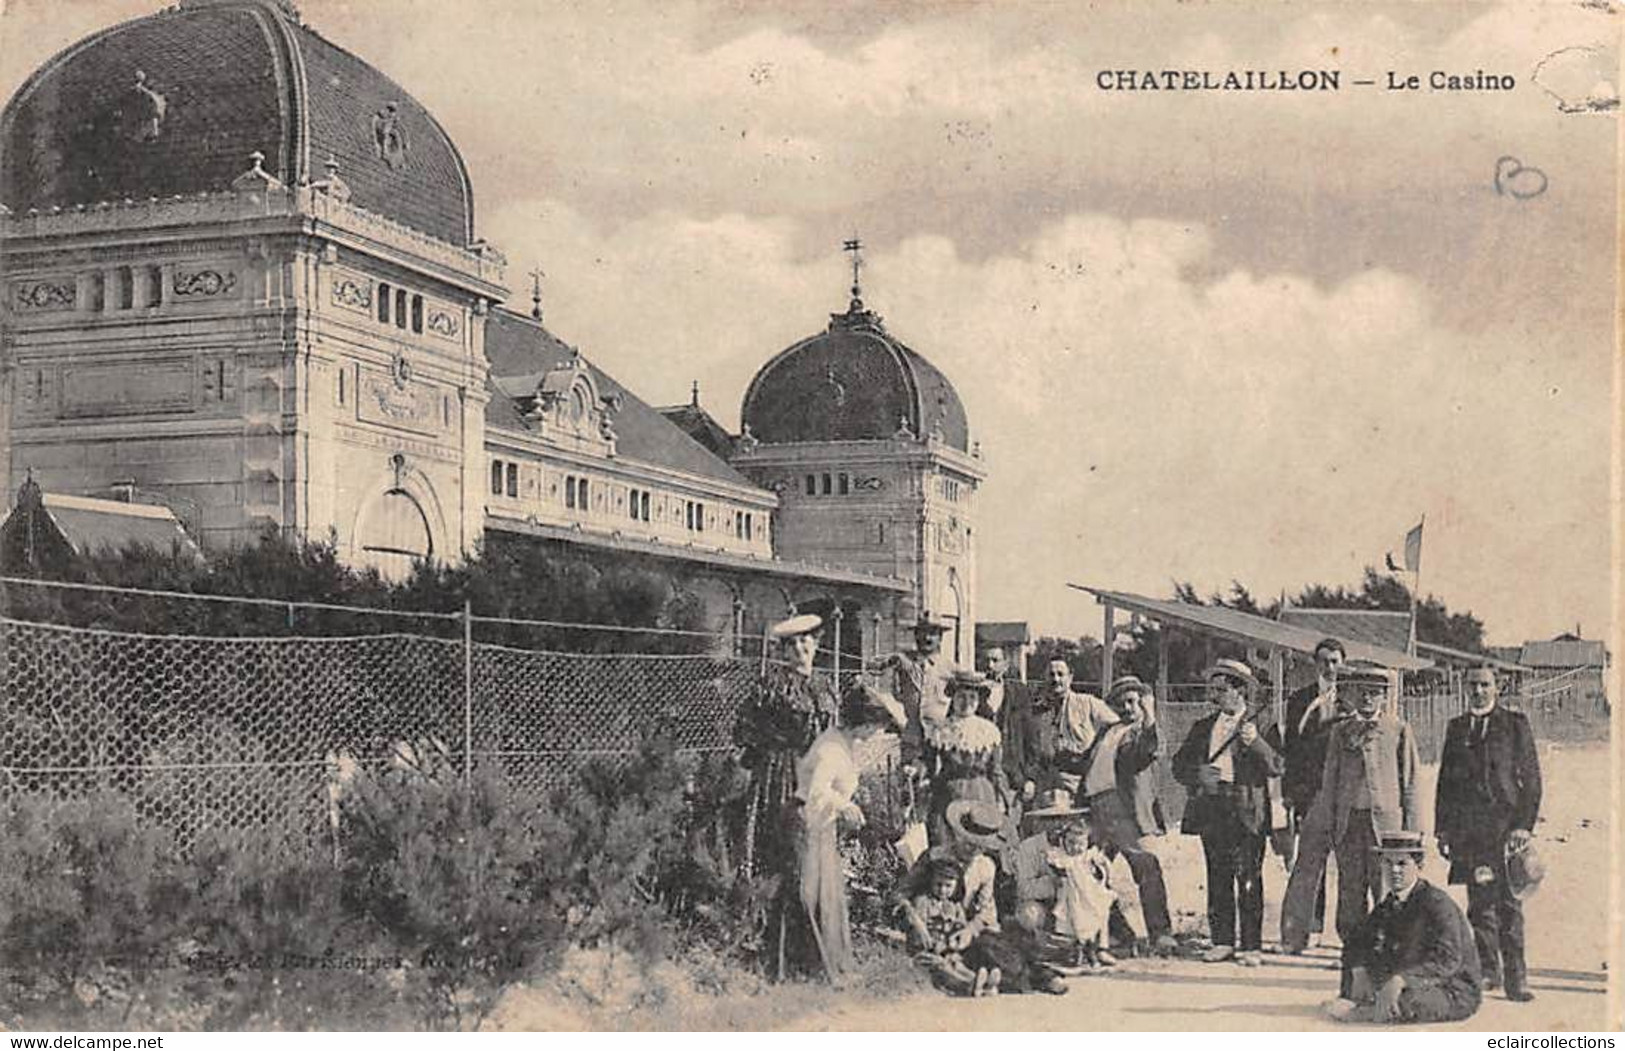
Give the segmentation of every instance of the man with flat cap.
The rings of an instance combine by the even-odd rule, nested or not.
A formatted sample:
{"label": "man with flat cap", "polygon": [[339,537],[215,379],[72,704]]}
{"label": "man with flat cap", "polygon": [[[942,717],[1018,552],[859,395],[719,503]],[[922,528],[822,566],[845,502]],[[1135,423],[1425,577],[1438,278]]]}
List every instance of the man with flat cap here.
{"label": "man with flat cap", "polygon": [[1449,894],[1419,877],[1424,855],[1422,834],[1414,831],[1383,832],[1372,851],[1383,871],[1387,892],[1372,912],[1351,932],[1344,945],[1341,997],[1326,1004],[1327,1013],[1337,1020],[1350,1022],[1411,1023],[1458,1021],[1471,1017],[1481,1004],[1479,961],[1470,926]]}
{"label": "man with flat cap", "polygon": [[894,676],[892,694],[903,706],[908,722],[901,735],[900,756],[903,764],[922,766],[926,757],[925,724],[937,725],[946,720],[949,708],[946,681],[953,670],[941,655],[942,640],[948,625],[923,613],[913,628],[915,647],[912,651],[888,655],[873,665],[876,671],[892,671]]}
{"label": "man with flat cap", "polygon": [[1468,672],[1469,711],[1449,722],[1441,757],[1436,796],[1435,829],[1441,852],[1451,860],[1449,882],[1467,885],[1468,908],[1487,989],[1504,982],[1507,999],[1521,1002],[1534,999],[1527,983],[1522,906],[1508,878],[1508,857],[1528,848],[1541,803],[1542,777],[1533,732],[1526,715],[1499,706],[1493,670],[1481,666]]}
{"label": "man with flat cap", "polygon": [[1099,731],[1084,782],[1091,836],[1096,844],[1109,855],[1121,852],[1129,866],[1139,895],[1145,933],[1155,951],[1166,954],[1178,948],[1172,937],[1166,887],[1160,860],[1150,849],[1146,838],[1164,831],[1157,795],[1156,759],[1161,752],[1155,700],[1150,688],[1135,675],[1118,676],[1107,692],[1106,702],[1122,720]]}

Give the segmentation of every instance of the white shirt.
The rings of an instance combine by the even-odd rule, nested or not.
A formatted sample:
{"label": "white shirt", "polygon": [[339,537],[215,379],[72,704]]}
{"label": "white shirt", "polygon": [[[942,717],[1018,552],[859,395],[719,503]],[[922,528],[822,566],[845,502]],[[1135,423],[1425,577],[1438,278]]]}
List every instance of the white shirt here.
{"label": "white shirt", "polygon": [[1223,751],[1212,759],[1212,764],[1219,769],[1219,779],[1221,783],[1234,783],[1235,779],[1233,754],[1235,745],[1224,747],[1238,731],[1242,721],[1244,712],[1232,716],[1221,712],[1213,724],[1208,751],[1210,757],[1223,746]]}

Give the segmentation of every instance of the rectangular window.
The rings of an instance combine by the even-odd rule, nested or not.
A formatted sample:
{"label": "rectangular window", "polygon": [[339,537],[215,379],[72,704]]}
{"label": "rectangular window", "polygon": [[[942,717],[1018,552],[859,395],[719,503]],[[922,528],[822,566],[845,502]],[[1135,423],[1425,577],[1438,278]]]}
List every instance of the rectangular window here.
{"label": "rectangular window", "polygon": [[635,488],[628,491],[627,503],[628,509],[628,517],[632,520],[637,520],[638,516],[638,492]]}
{"label": "rectangular window", "polygon": [[503,490],[503,483],[504,475],[503,462],[499,460],[493,460],[491,467],[491,491],[492,495],[501,495]]}
{"label": "rectangular window", "polygon": [[826,473],[822,475],[822,485],[821,487],[823,495],[831,495],[832,491],[832,480],[830,474]]}
{"label": "rectangular window", "polygon": [[646,491],[641,494],[641,520],[648,523],[651,519],[651,505],[650,494]]}
{"label": "rectangular window", "polygon": [[510,497],[518,497],[518,464],[509,462],[506,466],[506,483],[507,495]]}
{"label": "rectangular window", "polygon": [[808,474],[805,479],[805,487],[806,495],[816,495],[816,480],[814,475]]}
{"label": "rectangular window", "polygon": [[703,503],[696,503],[696,531],[703,532],[705,529],[705,507]]}
{"label": "rectangular window", "polygon": [[337,401],[340,406],[347,405],[347,391],[346,387],[347,373],[347,366],[341,365],[337,373]]}
{"label": "rectangular window", "polygon": [[840,495],[849,495],[850,491],[850,482],[849,475],[845,473],[841,473],[838,477],[838,490]]}
{"label": "rectangular window", "polygon": [[747,512],[744,517],[744,536],[747,541],[752,540],[753,515]]}
{"label": "rectangular window", "polygon": [[397,328],[405,329],[408,323],[407,310],[407,292],[403,289],[395,290],[394,321]]}
{"label": "rectangular window", "polygon": [[576,490],[576,479],[572,476],[566,477],[566,506],[570,509],[575,509],[577,505]]}
{"label": "rectangular window", "polygon": [[579,480],[578,484],[577,499],[579,508],[583,510],[590,510],[589,495],[589,481],[584,478]]}
{"label": "rectangular window", "polygon": [[115,270],[115,279],[117,286],[116,302],[119,309],[130,310],[134,305],[134,288],[133,273],[131,267],[120,267]]}
{"label": "rectangular window", "polygon": [[162,267],[152,265],[148,270],[149,306],[156,307],[162,305],[164,296]]}
{"label": "rectangular window", "polygon": [[384,324],[390,323],[391,286],[387,283],[380,283],[378,287],[377,320]]}
{"label": "rectangular window", "polygon": [[421,295],[413,295],[411,302],[411,330],[420,335],[423,331],[423,299]]}

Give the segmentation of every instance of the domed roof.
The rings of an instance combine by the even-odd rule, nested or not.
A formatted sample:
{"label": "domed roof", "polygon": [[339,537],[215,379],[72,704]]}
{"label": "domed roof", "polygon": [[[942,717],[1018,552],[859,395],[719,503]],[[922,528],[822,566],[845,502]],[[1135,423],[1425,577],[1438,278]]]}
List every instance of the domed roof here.
{"label": "domed roof", "polygon": [[473,200],[466,169],[454,145],[430,114],[387,76],[305,27],[286,0],[182,0],[180,6],[96,33],[51,59],[21,87],[0,116],[0,202],[15,211],[224,190],[250,167],[250,154],[263,152],[265,170],[289,186],[321,179],[329,158],[336,160],[353,204],[460,247],[473,240]]}
{"label": "domed roof", "polygon": [[827,330],[795,344],[769,361],[755,376],[746,393],[740,417],[754,439],[766,444],[887,439],[900,436],[937,437],[958,450],[969,452],[969,427],[963,404],[949,380],[926,359],[887,333],[879,317],[854,298],[846,314],[833,314]]}

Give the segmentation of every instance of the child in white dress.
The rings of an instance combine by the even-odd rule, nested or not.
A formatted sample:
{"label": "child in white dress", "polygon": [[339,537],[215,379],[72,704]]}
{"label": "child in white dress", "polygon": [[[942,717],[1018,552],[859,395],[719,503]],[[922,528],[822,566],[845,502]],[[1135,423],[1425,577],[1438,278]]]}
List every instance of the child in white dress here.
{"label": "child in white dress", "polygon": [[1115,895],[1108,882],[1109,860],[1101,850],[1091,843],[1086,825],[1076,824],[1062,832],[1061,847],[1048,850],[1047,861],[1057,872],[1058,884],[1054,912],[1055,930],[1058,935],[1076,942],[1078,966],[1093,969],[1101,965],[1100,951]]}

